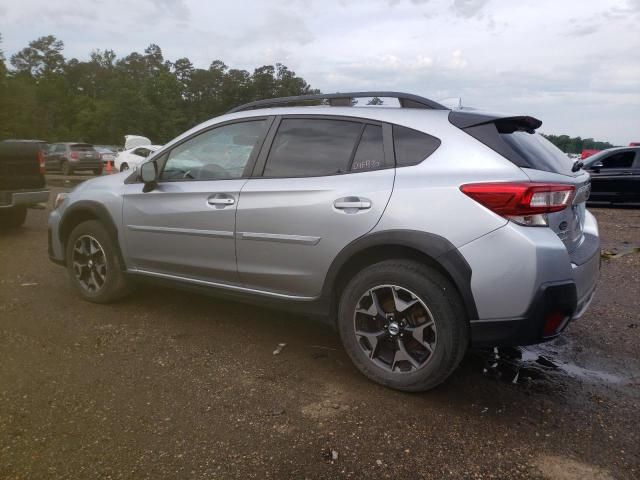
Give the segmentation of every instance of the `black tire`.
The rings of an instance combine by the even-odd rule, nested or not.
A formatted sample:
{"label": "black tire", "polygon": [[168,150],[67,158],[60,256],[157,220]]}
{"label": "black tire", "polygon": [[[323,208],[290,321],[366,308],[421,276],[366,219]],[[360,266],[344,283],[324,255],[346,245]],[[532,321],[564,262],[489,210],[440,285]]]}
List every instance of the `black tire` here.
{"label": "black tire", "polygon": [[[399,259],[383,261],[363,269],[350,280],[340,298],[338,309],[338,328],[343,345],[354,364],[369,379],[391,388],[404,391],[423,391],[431,389],[445,381],[460,363],[467,349],[469,341],[468,321],[462,301],[455,287],[450,280],[436,269],[424,264],[410,260]],[[356,335],[356,315],[362,320],[362,313],[355,314],[357,307],[363,308],[361,302],[371,291],[384,292],[390,285],[397,286],[396,292],[411,293],[421,302],[416,308],[428,307],[424,311],[429,313],[431,319],[428,323],[434,324],[434,342],[432,351],[426,350],[424,364],[416,366],[408,362],[406,372],[394,367],[395,357],[391,366],[386,365],[382,356],[373,360],[374,352],[386,353],[385,348],[398,349],[399,336],[404,336],[403,348],[411,342],[415,342],[411,334],[404,333],[391,337],[390,322],[381,330],[387,339],[380,340],[378,350],[373,346],[368,353],[363,346],[363,336]],[[384,306],[380,305],[385,315],[392,317]],[[369,346],[365,338],[364,345]]]}
{"label": "black tire", "polygon": [[64,160],[61,165],[61,170],[64,176],[72,175],[73,174],[73,170],[71,166],[67,160]]}
{"label": "black tire", "polygon": [[127,163],[122,163],[120,167],[120,172],[127,171],[125,170],[129,170],[129,167]]}
{"label": "black tire", "polygon": [[27,214],[27,210],[26,206],[19,205],[7,208],[0,208],[0,226],[4,228],[16,228],[22,225],[26,218]]}
{"label": "black tire", "polygon": [[101,168],[97,169],[95,169],[93,170],[93,174],[97,176],[101,176],[103,172],[103,169]]}
{"label": "black tire", "polygon": [[[70,234],[65,247],[67,268],[71,281],[84,299],[96,303],[109,303],[120,299],[127,295],[130,291],[129,283],[124,272],[124,267],[121,263],[118,253],[117,246],[101,223],[94,220],[89,220],[76,226]],[[88,267],[80,268],[81,274],[80,279],[74,266],[74,259],[80,259],[74,256],[74,250],[78,241],[86,241],[87,237],[95,240],[102,251],[98,253],[100,264],[104,263],[104,281],[98,286],[91,290],[81,278],[89,276],[90,271]],[[98,259],[92,258],[98,265]]]}

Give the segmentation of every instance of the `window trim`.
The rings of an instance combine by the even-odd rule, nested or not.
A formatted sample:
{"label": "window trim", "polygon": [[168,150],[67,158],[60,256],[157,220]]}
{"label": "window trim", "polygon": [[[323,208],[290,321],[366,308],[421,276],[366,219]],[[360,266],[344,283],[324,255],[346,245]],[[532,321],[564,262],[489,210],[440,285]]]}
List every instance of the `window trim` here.
{"label": "window trim", "polygon": [[[255,165],[256,160],[263,149],[265,144],[265,140],[268,135],[275,120],[275,116],[256,116],[239,118],[218,123],[197,131],[163,151],[151,152],[147,158],[154,154],[158,154],[157,162],[158,166],[158,184],[181,182],[209,182],[214,181],[237,180],[250,178]],[[166,164],[173,150],[196,137],[216,129],[235,124],[266,120],[266,127],[262,136],[258,141],[254,150],[247,161],[242,176],[231,179],[209,179],[205,180],[191,179],[176,179],[168,180],[162,178]]]}
{"label": "window trim", "polygon": [[[318,115],[310,114],[289,114],[276,116],[262,148],[251,176],[252,178],[277,179],[316,178],[357,174],[361,174],[395,167],[395,158],[392,153],[394,144],[388,145],[391,138],[390,124],[376,120],[367,118],[325,114]],[[270,153],[278,130],[284,119],[320,120],[351,121],[349,122],[361,124],[361,129],[358,138],[351,153],[348,166],[349,170],[345,172],[325,175],[308,175],[265,177],[264,172],[266,168],[266,163]],[[352,163],[364,130],[368,124],[372,125],[382,127],[383,131],[383,148],[384,160],[383,164],[380,168],[358,171],[350,171]]]}

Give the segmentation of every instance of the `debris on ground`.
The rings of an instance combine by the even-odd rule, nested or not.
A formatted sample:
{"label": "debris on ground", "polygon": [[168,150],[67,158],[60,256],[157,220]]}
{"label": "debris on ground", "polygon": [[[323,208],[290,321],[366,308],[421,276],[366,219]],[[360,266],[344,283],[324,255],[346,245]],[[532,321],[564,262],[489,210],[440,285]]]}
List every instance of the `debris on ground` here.
{"label": "debris on ground", "polygon": [[614,248],[610,250],[605,249],[601,250],[601,258],[608,260],[622,257],[627,255],[636,253],[640,253],[640,247],[633,247],[618,251],[618,249]]}
{"label": "debris on ground", "polygon": [[273,352],[273,355],[277,355],[281,353],[284,348],[288,344],[284,343],[279,343],[276,348]]}
{"label": "debris on ground", "polygon": [[24,287],[32,286],[36,286],[39,284],[35,282],[28,282],[26,283],[22,283],[21,286]]}

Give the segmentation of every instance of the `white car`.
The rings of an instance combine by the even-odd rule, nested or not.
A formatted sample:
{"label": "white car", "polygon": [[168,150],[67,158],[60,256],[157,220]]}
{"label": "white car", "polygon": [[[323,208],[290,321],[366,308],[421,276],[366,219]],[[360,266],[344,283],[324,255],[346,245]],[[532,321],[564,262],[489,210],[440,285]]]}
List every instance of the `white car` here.
{"label": "white car", "polygon": [[135,167],[141,163],[152,153],[160,149],[162,147],[158,145],[144,145],[119,152],[115,160],[115,168],[120,171],[124,171]]}

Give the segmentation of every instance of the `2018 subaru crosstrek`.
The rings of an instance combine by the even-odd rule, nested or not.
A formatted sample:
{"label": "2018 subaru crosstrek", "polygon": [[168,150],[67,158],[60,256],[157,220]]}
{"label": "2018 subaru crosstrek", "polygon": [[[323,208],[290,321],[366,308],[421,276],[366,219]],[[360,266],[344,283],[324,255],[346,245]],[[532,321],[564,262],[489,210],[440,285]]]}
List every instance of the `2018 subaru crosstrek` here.
{"label": "2018 subaru crosstrek", "polygon": [[[373,380],[393,388],[410,391],[426,390],[444,381],[458,365],[469,346],[525,345],[552,339],[588,308],[599,273],[599,240],[596,220],[584,207],[589,194],[589,176],[535,131],[542,123],[533,117],[489,114],[465,109],[450,110],[423,97],[393,92],[366,92],[286,98],[253,102],[193,128],[154,153],[138,170],[86,181],[69,194],[60,194],[49,220],[50,258],[66,267],[81,296],[93,302],[110,302],[123,296],[133,278],[143,276],[334,317],[344,347],[359,370]],[[353,106],[360,97],[394,98],[397,108]],[[311,100],[316,106],[286,106]]]}

